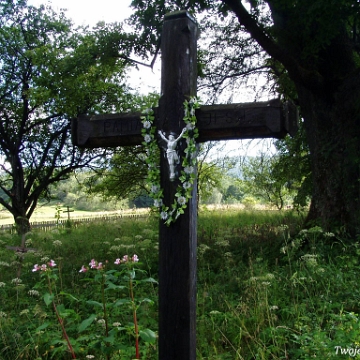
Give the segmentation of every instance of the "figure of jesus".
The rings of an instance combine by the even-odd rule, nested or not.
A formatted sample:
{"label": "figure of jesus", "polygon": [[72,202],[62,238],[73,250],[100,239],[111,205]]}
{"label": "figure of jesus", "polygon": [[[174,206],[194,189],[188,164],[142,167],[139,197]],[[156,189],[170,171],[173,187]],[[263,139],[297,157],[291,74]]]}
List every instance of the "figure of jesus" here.
{"label": "figure of jesus", "polygon": [[160,136],[167,144],[167,148],[166,153],[169,166],[170,175],[169,173],[169,175],[170,181],[174,181],[176,176],[175,173],[175,164],[179,164],[179,158],[178,154],[176,150],[177,144],[181,137],[182,137],[186,130],[186,128],[184,128],[179,136],[175,139],[174,135],[170,134],[168,140],[165,136],[163,132],[159,130],[158,132]]}

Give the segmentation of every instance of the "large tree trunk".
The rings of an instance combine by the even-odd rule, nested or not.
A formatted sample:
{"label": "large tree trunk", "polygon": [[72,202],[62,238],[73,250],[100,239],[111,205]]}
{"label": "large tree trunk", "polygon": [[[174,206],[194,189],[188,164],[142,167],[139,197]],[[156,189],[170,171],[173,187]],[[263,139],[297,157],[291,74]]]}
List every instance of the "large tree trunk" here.
{"label": "large tree trunk", "polygon": [[305,127],[310,148],[312,162],[313,192],[311,205],[307,220],[308,225],[316,224],[322,226],[326,231],[339,227],[353,235],[360,232],[360,100],[360,76],[353,76],[343,81],[336,91],[329,91],[316,92],[302,86],[297,86],[300,104],[305,123]]}
{"label": "large tree trunk", "polygon": [[14,217],[17,233],[20,235],[24,234],[30,231],[31,229],[30,223],[29,219],[25,216],[14,216]]}

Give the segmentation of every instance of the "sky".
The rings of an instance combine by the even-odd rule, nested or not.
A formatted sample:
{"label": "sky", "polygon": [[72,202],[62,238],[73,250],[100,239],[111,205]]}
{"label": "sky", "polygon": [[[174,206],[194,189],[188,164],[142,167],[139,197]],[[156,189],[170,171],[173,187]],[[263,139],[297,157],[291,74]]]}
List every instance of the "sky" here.
{"label": "sky", "polygon": [[[90,27],[94,26],[100,21],[104,21],[107,23],[120,22],[125,20],[131,15],[132,11],[130,7],[131,0],[103,0],[99,1],[83,0],[28,0],[28,4],[36,6],[50,4],[53,9],[57,12],[66,8],[65,15],[77,25],[89,25]],[[135,69],[130,71],[130,85],[136,89],[142,94],[146,94],[150,92],[160,92],[160,64],[159,60],[155,65],[153,70],[144,66],[140,66],[139,70]]]}
{"label": "sky", "polygon": [[[39,6],[41,4],[45,5],[50,4],[53,9],[58,12],[62,9],[66,9],[66,16],[70,19],[77,25],[85,25],[94,26],[97,22],[104,21],[107,23],[123,21],[131,15],[132,11],[130,7],[131,0],[103,0],[99,1],[83,0],[28,0],[29,5]],[[141,93],[146,94],[150,92],[160,92],[160,61],[158,60],[154,67],[154,70],[140,65],[139,71],[135,69],[130,72],[130,85],[136,89]],[[260,151],[266,151],[269,149],[274,153],[274,149],[270,144],[270,139],[264,140],[257,139],[253,141],[239,141],[235,140],[227,141],[227,145],[224,151],[229,151],[235,154],[240,152],[243,157],[245,154],[254,156]]]}
{"label": "sky", "polygon": [[38,6],[41,4],[45,5],[50,4],[53,9],[57,11],[61,9],[67,9],[67,14],[77,25],[94,25],[99,21],[111,22],[122,21],[131,14],[131,10],[130,6],[131,0],[103,0],[99,1],[83,0],[28,0],[28,4]]}

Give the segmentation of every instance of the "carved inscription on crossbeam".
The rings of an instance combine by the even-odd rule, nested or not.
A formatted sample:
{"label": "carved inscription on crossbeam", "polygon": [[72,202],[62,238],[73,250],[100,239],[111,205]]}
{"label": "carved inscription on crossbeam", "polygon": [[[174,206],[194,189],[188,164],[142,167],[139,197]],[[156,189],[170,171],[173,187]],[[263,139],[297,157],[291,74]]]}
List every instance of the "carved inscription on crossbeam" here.
{"label": "carved inscription on crossbeam", "polygon": [[[295,106],[289,103],[282,104],[278,99],[266,102],[202,106],[196,113],[198,121],[199,137],[196,141],[201,142],[215,140],[258,138],[264,138],[269,137],[282,138],[289,132],[291,136],[296,132],[298,115]],[[113,114],[79,117],[73,121],[73,142],[80,147],[92,148],[105,146],[134,145],[141,144],[142,140],[141,130],[142,126],[140,112],[130,114]]]}

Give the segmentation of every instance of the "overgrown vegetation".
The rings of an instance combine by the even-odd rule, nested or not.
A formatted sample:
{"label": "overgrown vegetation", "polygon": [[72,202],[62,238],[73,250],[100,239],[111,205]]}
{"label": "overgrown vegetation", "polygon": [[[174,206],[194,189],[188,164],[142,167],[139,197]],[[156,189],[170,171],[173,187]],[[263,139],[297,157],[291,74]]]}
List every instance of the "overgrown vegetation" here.
{"label": "overgrown vegetation", "polygon": [[[225,359],[306,359],[314,357],[322,359],[337,358],[360,358],[350,354],[357,350],[360,328],[359,316],[358,261],[360,250],[358,239],[347,240],[344,234],[325,233],[317,227],[302,231],[300,217],[290,212],[252,211],[230,211],[214,212],[203,210],[199,215],[198,238],[198,300],[197,323],[197,358],[206,360]],[[152,334],[157,331],[157,301],[158,245],[157,220],[149,219],[116,222],[97,222],[62,231],[34,232],[26,234],[26,246],[35,249],[26,253],[17,253],[5,247],[21,243],[17,235],[0,234],[0,358],[6,360],[21,359],[69,359],[71,355],[53,305],[57,309],[77,359],[128,359],[136,357],[136,338],[141,359],[157,359],[157,347]],[[138,255],[140,262],[114,264],[115,259]],[[49,272],[33,271],[35,265],[48,264]],[[129,291],[129,279],[134,279],[132,300]],[[91,258],[95,260],[96,267],[89,270]],[[79,271],[84,264],[89,269],[84,273]],[[104,316],[104,302],[110,308]],[[134,303],[136,310],[136,322],[134,322]],[[57,264],[51,268],[51,259]]]}

